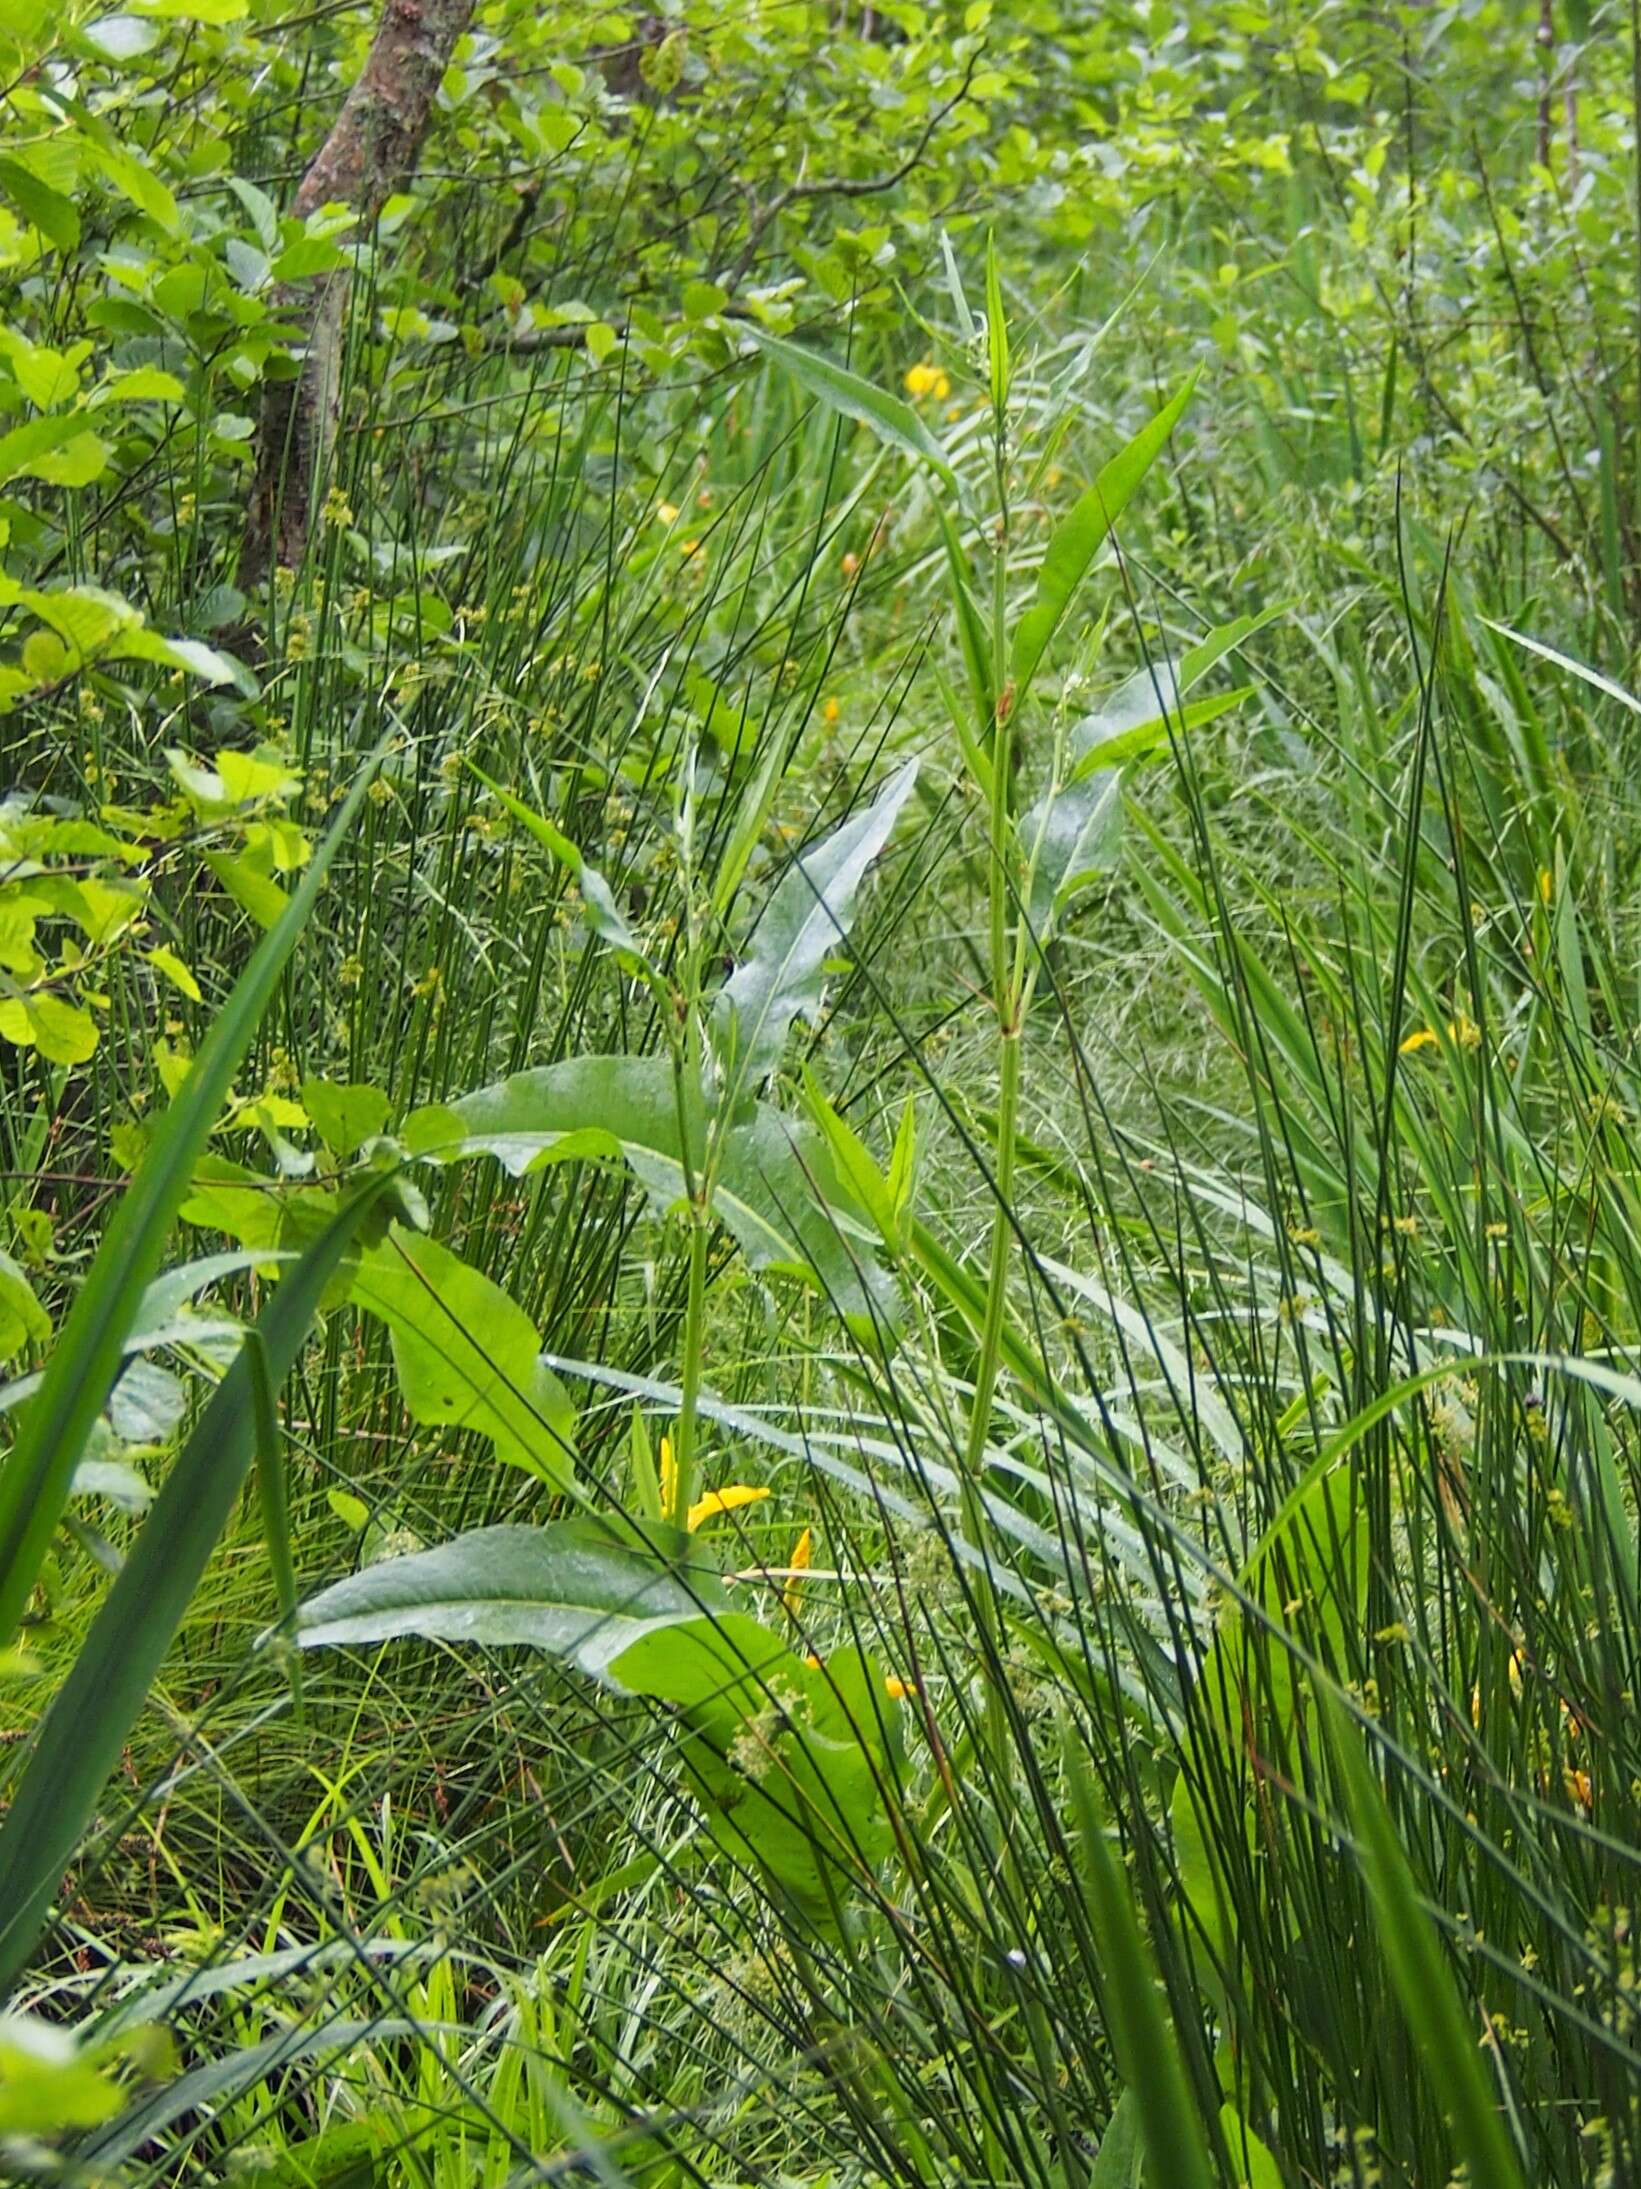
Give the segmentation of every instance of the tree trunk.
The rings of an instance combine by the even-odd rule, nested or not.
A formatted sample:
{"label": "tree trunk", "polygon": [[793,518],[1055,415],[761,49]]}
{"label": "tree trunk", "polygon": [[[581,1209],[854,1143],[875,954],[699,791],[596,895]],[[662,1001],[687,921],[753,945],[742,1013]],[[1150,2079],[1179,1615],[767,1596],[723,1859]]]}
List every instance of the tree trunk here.
{"label": "tree trunk", "polygon": [[[299,185],[291,210],[303,219],[327,204],[345,204],[357,212],[357,233],[368,233],[389,194],[413,169],[430,120],[434,97],[457,42],[470,22],[475,0],[387,0],[371,51],[327,138]],[[282,285],[274,298],[276,316],[299,329],[300,371],[294,379],[266,381],[257,438],[255,479],[241,561],[241,585],[254,594],[274,562],[292,568],[304,556],[335,437],[349,275],[340,271]]]}

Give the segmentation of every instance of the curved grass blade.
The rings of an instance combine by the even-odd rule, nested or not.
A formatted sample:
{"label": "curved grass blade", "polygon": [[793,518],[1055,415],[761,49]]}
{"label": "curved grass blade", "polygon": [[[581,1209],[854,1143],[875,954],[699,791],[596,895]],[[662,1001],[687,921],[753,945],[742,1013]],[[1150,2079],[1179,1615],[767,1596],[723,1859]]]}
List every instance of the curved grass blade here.
{"label": "curved grass blade", "polygon": [[390,1181],[384,1173],[341,1209],[272,1295],[257,1323],[255,1339],[243,1347],[190,1435],[48,1712],[0,1830],[0,1990],[14,1980],[31,1949],[67,1864],[126,1741],[251,1465],[258,1437],[257,1377],[281,1381],[296,1358],[328,1284],[370,1207]]}
{"label": "curved grass blade", "polygon": [[182,1086],[159,1122],[155,1139],[114,1214],[0,1476],[0,1649],[14,1638],[69,1492],[76,1464],[119,1372],[124,1346],[202,1148],[217,1118],[235,1070],[272,996],[279,976],[317,899],[324,877],[375,771],[375,756],[368,760],[277,925],[263,939],[205,1039]]}
{"label": "curved grass blade", "polygon": [[1108,2016],[1118,2064],[1133,2095],[1145,2149],[1147,2178],[1172,2189],[1215,2189],[1215,2174],[1203,2128],[1173,2033],[1159,1999],[1156,1969],[1141,1932],[1129,1889],[1108,1846],[1089,1767],[1072,1734],[1066,1742],[1066,1771],[1077,1819],[1083,1885],[1106,1977]]}
{"label": "curved grass blade", "polygon": [[1483,2067],[1476,2028],[1468,2022],[1454,1978],[1442,1954],[1384,1800],[1371,1775],[1357,1731],[1335,1696],[1317,1687],[1329,1728],[1332,1757],[1340,1780],[1384,1960],[1416,2050],[1443,2105],[1471,2182],[1495,2189],[1525,2189],[1525,2178]]}

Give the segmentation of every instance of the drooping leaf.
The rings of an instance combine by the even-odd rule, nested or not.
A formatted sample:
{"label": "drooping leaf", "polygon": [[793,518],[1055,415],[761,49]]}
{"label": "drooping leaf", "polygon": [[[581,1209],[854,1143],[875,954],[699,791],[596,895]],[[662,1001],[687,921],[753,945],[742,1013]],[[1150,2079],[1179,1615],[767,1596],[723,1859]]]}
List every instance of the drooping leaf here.
{"label": "drooping leaf", "polygon": [[928,462],[948,485],[955,489],[956,481],[946,457],[915,410],[906,402],[816,352],[754,327],[748,328],[761,349],[807,392],[839,414],[869,427],[880,439],[915,459]]}
{"label": "drooping leaf", "polygon": [[1165,444],[1190,399],[1196,382],[1194,374],[1140,432],[1103,468],[1090,488],[1082,495],[1050,539],[1039,574],[1034,602],[1016,627],[1010,652],[1016,707],[1022,702],[1047,648],[1101,545]]}
{"label": "drooping leaf", "polygon": [[687,1730],[679,1757],[720,1843],[743,1861],[752,1861],[810,1921],[827,1927],[863,1872],[874,1868],[893,1848],[891,1802],[899,1749],[899,1715],[875,1659],[859,1649],[840,1649],[814,1665],[795,1655],[781,1638],[746,1613],[699,1618],[633,1643],[609,1667],[622,1688],[677,1707]]}
{"label": "drooping leaf", "polygon": [[350,1294],[356,1304],[388,1325],[400,1390],[413,1420],[481,1433],[494,1444],[498,1457],[561,1489],[569,1485],[574,1473],[574,1410],[562,1385],[540,1359],[541,1339],[525,1312],[492,1280],[434,1241],[395,1223],[383,1244],[363,1252],[350,1279]]}
{"label": "drooping leaf", "polygon": [[[515,1176],[550,1163],[575,1159],[626,1163],[663,1212],[682,1202],[688,1192],[673,1066],[665,1058],[608,1056],[573,1059],[514,1077],[445,1105],[428,1106],[406,1118],[400,1135],[410,1151],[440,1163],[489,1152]],[[870,1236],[817,1135],[767,1104],[754,1104],[721,1131],[714,1210],[755,1269],[790,1272],[820,1287],[845,1315],[871,1329],[894,1321],[894,1293],[871,1257]],[[691,1117],[690,1168],[699,1176],[706,1154],[706,1124],[698,1113]]]}
{"label": "drooping leaf", "polygon": [[860,885],[887,841],[917,777],[915,760],[898,771],[873,803],[796,860],[776,888],[754,932],[745,959],[715,996],[711,1021],[723,1105],[730,1109],[778,1066],[794,1018],[816,1016],[822,996],[826,962],[850,932]]}
{"label": "drooping leaf", "polygon": [[782,1637],[747,1614],[734,1612],[721,1580],[703,1564],[681,1564],[691,1540],[655,1522],[644,1541],[627,1540],[590,1517],[541,1528],[502,1526],[475,1531],[433,1550],[382,1562],[331,1586],[299,1609],[295,1632],[303,1647],[358,1646],[404,1638],[540,1649],[616,1691],[670,1705],[685,1727],[680,1760],[720,1842],[741,1859],[753,1861],[815,1921],[826,1921],[840,1874],[881,1860],[893,1844],[885,1795],[898,1754],[898,1718],[876,1663],[860,1651],[842,1650],[821,1667],[797,1657]]}
{"label": "drooping leaf", "polygon": [[[679,1566],[618,1536],[596,1519],[578,1519],[544,1527],[502,1525],[472,1531],[436,1548],[374,1564],[317,1593],[298,1609],[295,1634],[302,1647],[358,1646],[405,1638],[540,1649],[609,1684],[612,1661],[647,1634],[729,1607],[721,1582],[707,1566]],[[675,1544],[672,1532],[655,1526],[655,1543]]]}

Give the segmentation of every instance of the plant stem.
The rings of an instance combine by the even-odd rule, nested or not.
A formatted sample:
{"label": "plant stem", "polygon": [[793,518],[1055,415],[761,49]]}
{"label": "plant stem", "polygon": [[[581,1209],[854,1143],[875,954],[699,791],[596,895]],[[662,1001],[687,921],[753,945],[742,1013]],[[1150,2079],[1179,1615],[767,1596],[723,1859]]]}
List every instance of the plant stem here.
{"label": "plant stem", "polygon": [[682,1362],[682,1394],[677,1426],[672,1508],[665,1517],[676,1527],[686,1528],[689,1510],[696,1497],[695,1435],[704,1344],[706,1262],[710,1219],[703,1183],[691,1200],[688,1286]]}
{"label": "plant stem", "polygon": [[[1005,681],[998,692],[991,738],[989,905],[991,968],[999,1041],[999,1095],[994,1157],[995,1210],[989,1258],[986,1301],[962,1477],[963,1533],[973,1550],[985,1552],[989,1534],[982,1493],[986,1449],[998,1371],[1008,1275],[1015,1131],[1019,1094],[1021,992],[1010,971],[1010,863],[1014,693]],[[979,1597],[982,1628],[992,1662],[987,1677],[986,1739],[995,1773],[1004,1770],[1008,1729],[1000,1666],[996,1664],[1002,1629],[1001,1596],[989,1567]],[[1006,602],[1007,510],[1003,420],[999,415],[997,467],[1002,518],[993,589],[993,648],[1000,680],[1006,660]]]}

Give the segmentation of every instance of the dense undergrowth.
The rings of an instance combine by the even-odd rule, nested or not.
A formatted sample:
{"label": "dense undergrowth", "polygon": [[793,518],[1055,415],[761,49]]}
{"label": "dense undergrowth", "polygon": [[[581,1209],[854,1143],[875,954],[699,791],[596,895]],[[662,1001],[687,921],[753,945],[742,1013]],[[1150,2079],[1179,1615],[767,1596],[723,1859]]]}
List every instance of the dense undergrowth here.
{"label": "dense undergrowth", "polygon": [[[1620,2183],[1641,2177],[1637,1480],[1641,1279],[1636,636],[1641,605],[1634,22],[1609,6],[1281,11],[1260,5],[593,11],[481,5],[444,71],[426,140],[363,225],[345,203],[290,210],[379,26],[368,8],[144,0],[119,15],[12,0],[0,42],[0,1714],[0,2151],[7,2176],[97,2183],[917,2185]],[[270,421],[342,281],[336,423],[293,556],[256,537]]]}

